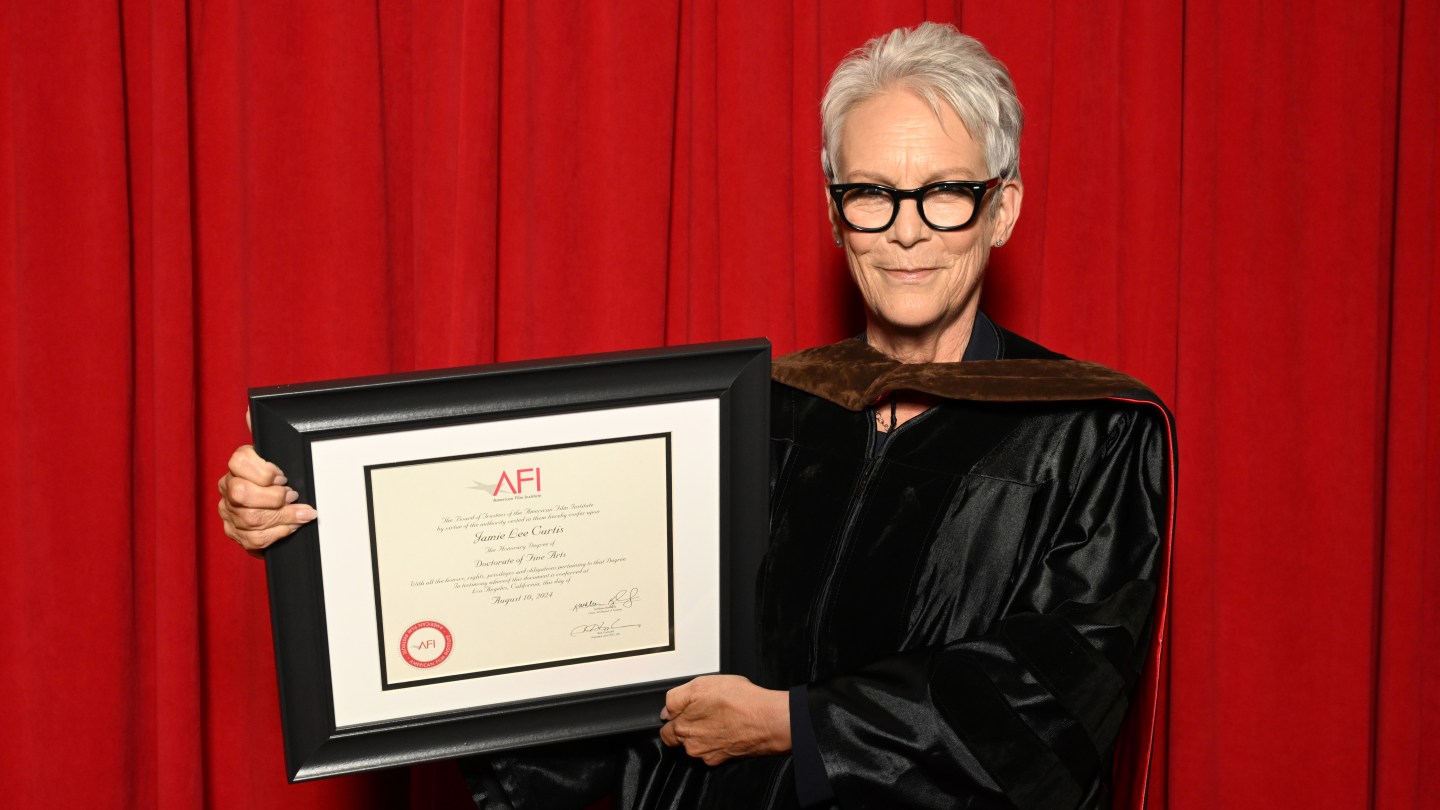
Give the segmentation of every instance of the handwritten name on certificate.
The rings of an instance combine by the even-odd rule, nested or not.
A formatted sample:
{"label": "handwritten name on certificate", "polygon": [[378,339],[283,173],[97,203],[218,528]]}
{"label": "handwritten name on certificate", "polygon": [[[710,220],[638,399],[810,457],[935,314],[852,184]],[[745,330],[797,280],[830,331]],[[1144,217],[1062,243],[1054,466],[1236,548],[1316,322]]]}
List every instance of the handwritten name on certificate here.
{"label": "handwritten name on certificate", "polygon": [[393,688],[673,649],[671,550],[670,435],[661,434],[366,467],[384,688]]}

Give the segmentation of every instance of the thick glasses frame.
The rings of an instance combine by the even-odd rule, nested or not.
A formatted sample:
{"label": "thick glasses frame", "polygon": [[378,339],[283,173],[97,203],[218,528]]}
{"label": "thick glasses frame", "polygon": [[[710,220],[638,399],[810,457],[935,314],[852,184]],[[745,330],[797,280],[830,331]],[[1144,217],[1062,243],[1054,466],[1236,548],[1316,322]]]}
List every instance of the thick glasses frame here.
{"label": "thick glasses frame", "polygon": [[[980,213],[983,199],[988,192],[1000,184],[1002,178],[998,176],[984,181],[942,181],[907,190],[871,183],[830,184],[828,188],[840,217],[851,230],[868,233],[881,232],[889,229],[897,217],[901,201],[912,198],[916,203],[918,212],[923,222],[930,228],[937,231],[956,231],[965,229],[973,225]],[[953,190],[964,189],[974,197],[974,206],[970,218],[957,226],[938,226],[925,215],[923,199],[925,195],[939,189]],[[860,227],[851,222],[845,214],[843,201],[846,194],[857,189],[867,189],[885,194],[891,198],[891,215],[883,225],[875,227]]]}

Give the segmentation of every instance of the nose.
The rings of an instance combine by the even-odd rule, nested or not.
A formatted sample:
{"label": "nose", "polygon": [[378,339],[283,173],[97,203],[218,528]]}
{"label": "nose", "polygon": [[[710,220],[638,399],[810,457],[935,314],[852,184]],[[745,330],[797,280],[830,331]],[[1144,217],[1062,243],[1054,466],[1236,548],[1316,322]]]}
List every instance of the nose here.
{"label": "nose", "polygon": [[889,231],[889,239],[904,247],[908,247],[924,239],[929,230],[920,216],[918,200],[901,200],[894,220]]}

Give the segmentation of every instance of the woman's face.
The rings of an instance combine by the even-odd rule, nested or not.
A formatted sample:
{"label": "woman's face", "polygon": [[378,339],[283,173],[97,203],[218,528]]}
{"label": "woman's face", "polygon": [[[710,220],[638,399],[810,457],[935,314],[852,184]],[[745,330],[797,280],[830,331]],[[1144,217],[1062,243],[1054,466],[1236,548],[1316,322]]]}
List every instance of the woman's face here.
{"label": "woman's face", "polygon": [[[954,327],[957,340],[967,340],[989,254],[996,240],[1007,239],[1019,211],[1021,189],[1017,180],[993,188],[983,201],[982,213],[970,227],[957,231],[933,231],[921,220],[914,201],[902,201],[893,224],[884,232],[866,233],[848,229],[831,203],[830,216],[837,237],[842,239],[850,269],[870,311],[869,328],[911,338],[936,339]],[[857,105],[849,112],[840,136],[836,183],[870,182],[907,190],[943,180],[985,180],[989,178],[982,146],[972,139],[956,113],[944,104],[939,119],[926,102],[909,90],[893,90]],[[1003,194],[999,209],[991,209],[995,194]]]}

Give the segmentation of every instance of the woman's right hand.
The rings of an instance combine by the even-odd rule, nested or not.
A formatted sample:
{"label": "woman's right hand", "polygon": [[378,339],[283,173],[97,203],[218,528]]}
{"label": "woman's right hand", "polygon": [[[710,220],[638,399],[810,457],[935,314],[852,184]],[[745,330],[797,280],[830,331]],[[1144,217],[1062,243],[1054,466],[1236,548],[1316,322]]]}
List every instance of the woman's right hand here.
{"label": "woman's right hand", "polygon": [[219,513],[224,523],[225,533],[253,556],[260,556],[261,551],[276,541],[288,536],[317,516],[311,505],[297,503],[298,493],[286,485],[288,481],[278,466],[261,458],[250,444],[238,448],[230,458],[227,473],[218,482],[221,498],[218,505]]}

